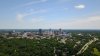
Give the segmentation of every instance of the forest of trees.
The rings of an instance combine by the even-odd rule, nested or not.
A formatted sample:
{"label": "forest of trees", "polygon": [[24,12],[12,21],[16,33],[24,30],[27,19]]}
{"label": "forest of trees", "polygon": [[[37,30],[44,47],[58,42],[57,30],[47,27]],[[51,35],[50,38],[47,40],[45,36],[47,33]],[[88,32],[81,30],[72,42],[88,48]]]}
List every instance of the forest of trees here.
{"label": "forest of trees", "polygon": [[[41,40],[33,39],[27,39],[25,38],[21,39],[23,38],[18,39],[16,38],[12,39],[8,39],[4,38],[1,37],[0,40],[0,56],[56,56],[54,55],[61,56],[67,56],[65,55],[69,56],[76,55],[76,54],[82,46],[79,46],[75,48],[72,47],[75,45],[75,42],[68,40],[67,39],[66,44],[60,43],[55,39],[54,38],[48,39],[39,39]],[[99,50],[100,52],[100,46],[97,46],[99,45],[94,43],[87,49],[89,50],[87,50],[82,54],[76,56],[96,56],[96,53],[100,53]],[[98,51],[99,52],[94,52],[94,51]]]}

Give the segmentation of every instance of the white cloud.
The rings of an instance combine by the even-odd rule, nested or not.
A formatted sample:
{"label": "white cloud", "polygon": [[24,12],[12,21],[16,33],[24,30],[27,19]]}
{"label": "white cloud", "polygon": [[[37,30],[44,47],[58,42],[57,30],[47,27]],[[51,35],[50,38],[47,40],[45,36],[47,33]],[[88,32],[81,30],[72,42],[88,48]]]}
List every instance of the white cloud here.
{"label": "white cloud", "polygon": [[[33,18],[28,20],[28,19],[23,22],[22,24],[17,22],[17,23],[14,24],[13,22],[15,28],[21,28],[26,29],[24,28],[29,29],[34,29],[43,28],[45,29],[48,28],[46,29],[50,28],[59,29],[57,28],[70,29],[100,29],[100,16],[99,15],[97,16],[89,16],[78,18],[74,20],[66,20],[68,19],[60,20],[62,19],[58,20],[50,21],[46,19],[46,21],[44,17],[33,17]],[[19,19],[21,17],[19,14]],[[11,26],[12,26],[12,25],[11,24]]]}
{"label": "white cloud", "polygon": [[67,2],[72,0],[58,0],[58,2]]}
{"label": "white cloud", "polygon": [[38,22],[39,23],[45,20],[41,17],[34,17],[29,21],[32,23],[36,24],[36,26]]}
{"label": "white cloud", "polygon": [[16,19],[20,22],[22,22],[24,18],[30,15],[42,13],[46,13],[48,11],[44,9],[38,10],[34,10],[30,9],[32,10],[28,13],[19,13],[16,15]]}
{"label": "white cloud", "polygon": [[44,3],[48,1],[49,0],[33,0],[33,1],[22,4],[17,6],[13,8],[10,9],[15,9],[23,7],[28,6],[35,4]]}
{"label": "white cloud", "polygon": [[43,2],[47,2],[47,0],[40,0]]}
{"label": "white cloud", "polygon": [[24,15],[22,14],[18,14],[17,13],[16,18],[19,22],[23,22],[22,21],[24,17]]}
{"label": "white cloud", "polygon": [[47,0],[39,0],[30,2],[27,3],[22,5],[22,6],[26,6],[34,4],[41,3],[47,2]]}
{"label": "white cloud", "polygon": [[74,6],[76,9],[84,9],[85,7],[85,5],[81,4]]}
{"label": "white cloud", "polygon": [[65,11],[69,10],[67,9],[69,8],[64,8]]}
{"label": "white cloud", "polygon": [[100,24],[99,26],[100,22],[99,23],[100,19],[100,16],[93,16],[89,17],[86,17],[79,20],[77,20],[73,22],[70,23],[71,26],[84,27],[82,28],[87,27],[99,27],[100,29]]}
{"label": "white cloud", "polygon": [[47,2],[49,0],[35,0],[37,1],[32,1],[24,4],[20,6],[24,7],[22,6],[28,6],[34,4]]}
{"label": "white cloud", "polygon": [[[100,29],[100,21],[99,23],[100,19],[100,16],[89,16],[91,17],[86,17],[74,20],[60,20],[48,23],[47,26],[51,26],[50,27],[51,28],[60,28],[69,29],[67,28],[72,29]],[[48,27],[47,27],[47,28],[48,28]]]}

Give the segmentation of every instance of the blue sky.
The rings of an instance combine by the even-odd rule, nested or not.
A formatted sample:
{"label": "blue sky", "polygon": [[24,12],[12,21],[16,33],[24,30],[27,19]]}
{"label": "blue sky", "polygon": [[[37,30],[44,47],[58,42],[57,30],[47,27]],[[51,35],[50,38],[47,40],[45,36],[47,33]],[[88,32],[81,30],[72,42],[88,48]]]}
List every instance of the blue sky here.
{"label": "blue sky", "polygon": [[64,29],[100,29],[100,9],[99,4],[100,6],[100,0],[0,0],[0,29],[39,29],[37,28],[50,29],[48,28],[57,29],[61,28]]}

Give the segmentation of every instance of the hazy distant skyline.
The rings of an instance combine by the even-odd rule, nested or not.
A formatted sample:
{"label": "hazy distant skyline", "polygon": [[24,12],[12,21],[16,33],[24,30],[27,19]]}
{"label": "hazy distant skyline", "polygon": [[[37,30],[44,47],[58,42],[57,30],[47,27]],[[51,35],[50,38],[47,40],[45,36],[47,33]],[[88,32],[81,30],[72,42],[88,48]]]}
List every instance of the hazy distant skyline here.
{"label": "hazy distant skyline", "polygon": [[99,7],[100,3],[100,0],[0,0],[0,29],[36,29],[40,28],[45,29],[50,29],[48,28],[57,29],[61,28],[64,29],[100,29],[100,5]]}

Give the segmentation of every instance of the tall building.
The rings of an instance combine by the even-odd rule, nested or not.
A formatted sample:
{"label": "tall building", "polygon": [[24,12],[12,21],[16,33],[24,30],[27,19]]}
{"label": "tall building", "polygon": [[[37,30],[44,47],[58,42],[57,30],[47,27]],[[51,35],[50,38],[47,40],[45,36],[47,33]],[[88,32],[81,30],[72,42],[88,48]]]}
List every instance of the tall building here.
{"label": "tall building", "polygon": [[59,29],[59,34],[63,34],[63,33],[62,29]]}
{"label": "tall building", "polygon": [[41,37],[43,34],[42,29],[39,29],[38,35],[39,34]]}
{"label": "tall building", "polygon": [[53,35],[54,33],[52,29],[49,29],[48,33],[49,35]]}

